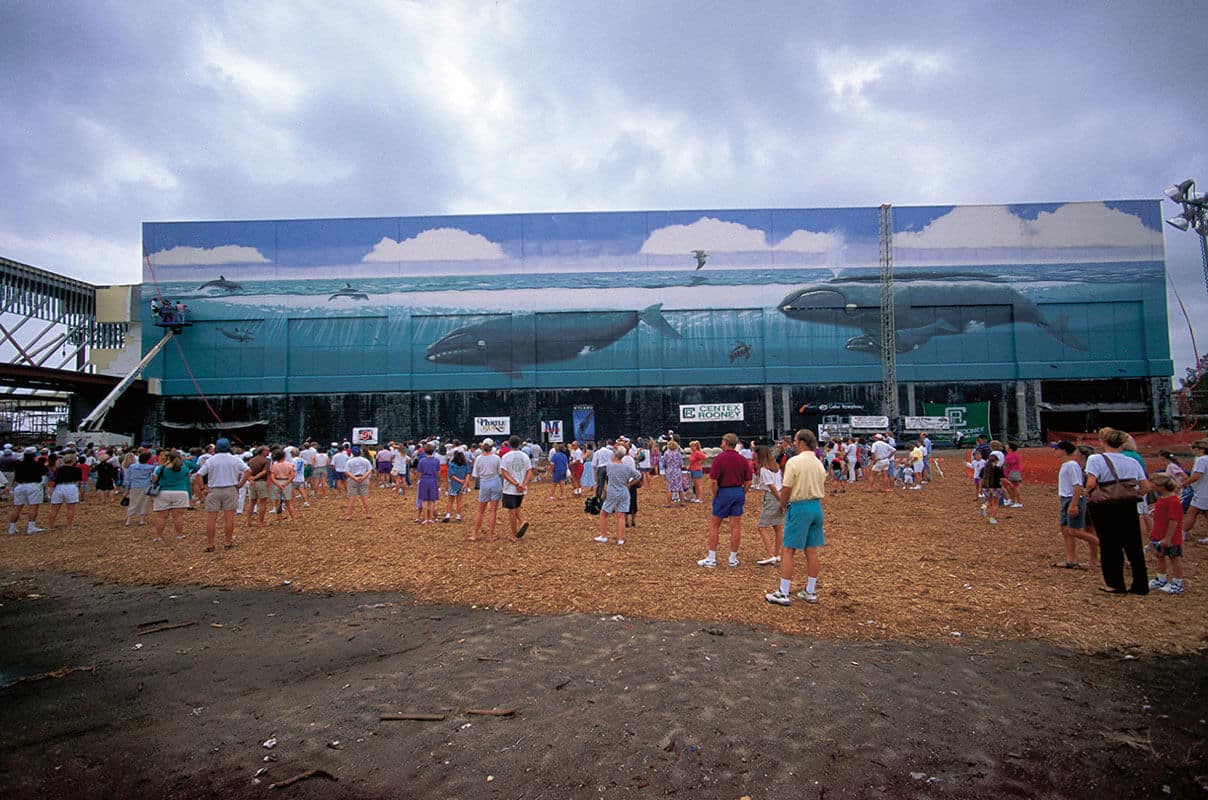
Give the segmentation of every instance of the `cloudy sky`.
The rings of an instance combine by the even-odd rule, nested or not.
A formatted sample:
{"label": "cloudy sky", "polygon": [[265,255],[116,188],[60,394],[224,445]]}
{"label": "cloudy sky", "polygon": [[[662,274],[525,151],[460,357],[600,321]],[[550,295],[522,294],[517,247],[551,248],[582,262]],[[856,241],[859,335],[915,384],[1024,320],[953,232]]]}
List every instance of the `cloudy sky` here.
{"label": "cloudy sky", "polygon": [[[0,171],[7,183],[0,223],[0,255],[100,284],[139,281],[142,221],[410,215],[476,212],[950,204],[1157,198],[1169,183],[1197,176],[1208,190],[1208,90],[1202,78],[1208,59],[1208,4],[1181,2],[850,3],[774,2],[389,2],[52,2],[0,0]],[[1208,300],[1195,236],[1166,227],[1169,274],[1194,319],[1208,319]],[[1187,327],[1172,300],[1171,337],[1178,372],[1192,360]]]}

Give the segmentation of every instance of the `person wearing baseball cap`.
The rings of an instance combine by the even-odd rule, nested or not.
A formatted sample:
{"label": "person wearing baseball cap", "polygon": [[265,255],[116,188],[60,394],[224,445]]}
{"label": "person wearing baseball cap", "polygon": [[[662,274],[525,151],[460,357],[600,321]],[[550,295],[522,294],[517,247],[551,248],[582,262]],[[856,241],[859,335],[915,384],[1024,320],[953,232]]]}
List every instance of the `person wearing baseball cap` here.
{"label": "person wearing baseball cap", "polygon": [[193,477],[194,494],[204,497],[207,516],[207,541],[206,552],[214,552],[217,516],[221,512],[224,516],[224,549],[234,548],[233,537],[239,490],[250,472],[241,458],[232,454],[230,441],[226,438],[219,438],[215,443],[215,453],[203,463]]}

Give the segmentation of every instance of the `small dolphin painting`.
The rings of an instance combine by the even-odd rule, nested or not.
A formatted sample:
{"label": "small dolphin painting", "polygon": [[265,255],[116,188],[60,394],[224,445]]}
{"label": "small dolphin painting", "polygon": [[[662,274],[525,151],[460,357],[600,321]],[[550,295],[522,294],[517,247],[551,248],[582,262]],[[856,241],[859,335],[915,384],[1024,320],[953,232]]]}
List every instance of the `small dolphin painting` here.
{"label": "small dolphin painting", "polygon": [[751,355],[753,345],[739,341],[729,353],[729,362],[732,363],[741,358],[749,362]]}
{"label": "small dolphin painting", "polygon": [[683,337],[662,317],[661,304],[656,304],[639,311],[587,311],[573,315],[558,315],[557,323],[537,324],[532,314],[492,320],[456,329],[427,346],[425,357],[429,362],[488,367],[497,372],[519,379],[522,368],[544,363],[568,361],[602,349],[616,342],[643,322],[663,336],[678,339]]}
{"label": "small dolphin painting", "polygon": [[224,336],[230,339],[241,342],[251,342],[255,340],[254,333],[249,329],[236,327],[234,330],[228,330],[225,328],[219,328],[219,332]]}
{"label": "small dolphin painting", "polygon": [[330,295],[329,302],[338,298],[346,298],[352,300],[368,300],[370,296],[366,293],[358,290],[351,286],[351,284],[346,282],[343,288]]}
{"label": "small dolphin painting", "polygon": [[227,280],[224,276],[220,274],[218,279],[208,281],[200,285],[197,289],[202,290],[209,288],[214,288],[223,290],[230,293],[242,290],[242,285],[238,283]]}
{"label": "small dolphin painting", "polygon": [[[963,280],[945,276],[926,276],[897,280],[894,291],[895,335],[896,352],[905,353],[919,349],[936,336],[956,335],[983,328],[1022,323],[1034,325],[1058,342],[1079,351],[1086,351],[1086,345],[1071,332],[1064,316],[1051,321],[1038,305],[1010,286],[985,280]],[[861,334],[847,340],[846,350],[877,354],[880,350],[880,284],[877,278],[838,279],[808,286],[789,293],[777,306],[783,314],[792,319],[861,330]]]}
{"label": "small dolphin painting", "polygon": [[704,267],[709,254],[708,252],[699,249],[692,251],[692,254],[695,258],[697,263],[696,270],[699,270]]}

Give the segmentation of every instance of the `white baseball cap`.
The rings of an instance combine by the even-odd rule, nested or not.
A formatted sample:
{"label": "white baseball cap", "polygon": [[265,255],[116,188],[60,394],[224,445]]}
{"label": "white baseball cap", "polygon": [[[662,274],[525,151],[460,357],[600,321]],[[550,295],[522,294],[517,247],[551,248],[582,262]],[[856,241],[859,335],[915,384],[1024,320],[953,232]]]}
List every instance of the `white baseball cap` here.
{"label": "white baseball cap", "polygon": [[494,440],[490,437],[482,439],[482,444],[485,445],[494,446]]}

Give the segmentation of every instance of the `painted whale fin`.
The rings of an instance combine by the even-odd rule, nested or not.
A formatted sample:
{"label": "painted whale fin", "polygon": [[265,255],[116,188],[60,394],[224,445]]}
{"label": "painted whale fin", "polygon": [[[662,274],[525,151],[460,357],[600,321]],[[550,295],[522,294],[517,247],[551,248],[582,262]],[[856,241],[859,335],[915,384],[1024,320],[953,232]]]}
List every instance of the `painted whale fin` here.
{"label": "painted whale fin", "polygon": [[649,325],[664,336],[679,339],[683,336],[671,326],[662,315],[662,303],[657,303],[646,308],[638,313],[639,319]]}
{"label": "painted whale fin", "polygon": [[1069,317],[1066,315],[1059,315],[1053,323],[1043,326],[1048,333],[1063,344],[1074,349],[1082,352],[1086,352],[1088,348],[1078,337],[1073,334],[1069,327]]}

